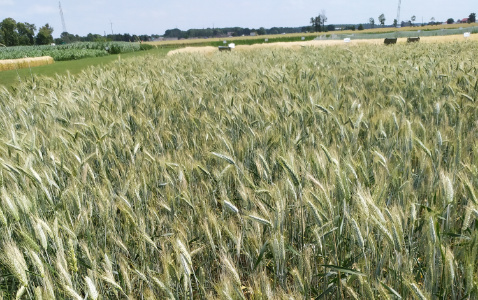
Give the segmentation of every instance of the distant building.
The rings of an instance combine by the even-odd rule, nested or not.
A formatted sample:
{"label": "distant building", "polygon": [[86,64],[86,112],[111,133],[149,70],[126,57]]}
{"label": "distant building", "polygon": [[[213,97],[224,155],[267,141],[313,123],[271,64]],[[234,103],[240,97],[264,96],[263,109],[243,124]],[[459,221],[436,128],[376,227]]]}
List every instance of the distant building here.
{"label": "distant building", "polygon": [[468,23],[469,18],[463,18],[463,19],[458,21],[457,23]]}
{"label": "distant building", "polygon": [[251,31],[250,36],[257,36],[257,32],[252,32]]}

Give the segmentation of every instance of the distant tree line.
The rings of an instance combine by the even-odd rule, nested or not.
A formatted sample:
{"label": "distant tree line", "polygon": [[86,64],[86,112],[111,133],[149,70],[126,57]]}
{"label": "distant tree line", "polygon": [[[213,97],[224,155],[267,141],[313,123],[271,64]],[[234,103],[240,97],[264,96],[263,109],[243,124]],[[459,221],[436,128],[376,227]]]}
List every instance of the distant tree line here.
{"label": "distant tree line", "polygon": [[232,27],[226,27],[224,28],[217,28],[195,29],[191,29],[184,31],[177,28],[171,29],[166,30],[164,34],[164,38],[177,38],[181,39],[194,38],[216,37],[231,36],[248,36],[252,34],[262,35],[271,34],[294,33],[298,33],[303,32],[305,27],[273,27],[269,29],[262,27],[256,29],[252,28]]}
{"label": "distant tree line", "polygon": [[5,18],[0,24],[0,43],[6,46],[39,45],[47,45],[52,43],[61,44],[76,42],[115,41],[135,42],[140,41],[149,41],[160,36],[158,35],[141,35],[119,34],[114,34],[102,35],[89,33],[87,36],[74,35],[67,32],[61,33],[60,38],[54,39],[52,35],[54,30],[48,23],[38,29],[35,25],[25,22],[18,22],[11,18]]}
{"label": "distant tree line", "polygon": [[116,41],[131,42],[146,41],[150,41],[154,39],[159,37],[159,35],[132,35],[127,33],[123,34],[110,34],[106,35],[94,34],[90,33],[85,36],[74,35],[67,32],[62,32],[59,38],[55,39],[55,44],[63,44],[77,42],[86,42],[109,41]]}
{"label": "distant tree line", "polygon": [[6,46],[31,45],[42,45],[49,44],[53,42],[52,33],[54,29],[47,24],[39,28],[37,33],[37,27],[33,24],[27,23],[17,22],[12,18],[5,18],[0,24],[0,43]]}

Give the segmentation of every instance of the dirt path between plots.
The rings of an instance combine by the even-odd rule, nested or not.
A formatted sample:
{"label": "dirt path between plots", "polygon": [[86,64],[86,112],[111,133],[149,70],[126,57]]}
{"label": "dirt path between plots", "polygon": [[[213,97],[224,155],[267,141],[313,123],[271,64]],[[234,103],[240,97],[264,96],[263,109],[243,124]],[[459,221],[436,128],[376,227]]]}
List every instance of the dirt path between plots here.
{"label": "dirt path between plots", "polygon": [[[383,44],[383,39],[367,39],[353,40],[346,44],[343,40],[318,40],[298,42],[282,42],[265,44],[241,45],[236,46],[233,51],[239,51],[263,48],[280,48],[299,49],[302,47],[312,46],[316,47],[325,46],[334,46],[345,45],[349,46],[366,44],[379,45]],[[421,37],[420,42],[421,43],[454,42],[465,41],[464,35],[451,35],[449,36],[439,36]],[[179,53],[209,53],[218,52],[217,47],[208,46],[206,47],[188,47],[174,50],[169,52],[168,55],[171,55]],[[466,40],[478,41],[478,34],[473,34]],[[397,43],[407,43],[407,38],[399,38]]]}

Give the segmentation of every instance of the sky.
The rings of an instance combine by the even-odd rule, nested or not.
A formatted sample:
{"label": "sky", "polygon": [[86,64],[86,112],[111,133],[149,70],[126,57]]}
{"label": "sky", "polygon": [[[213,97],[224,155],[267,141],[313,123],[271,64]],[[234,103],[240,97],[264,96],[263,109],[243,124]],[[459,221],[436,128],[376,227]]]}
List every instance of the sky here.
{"label": "sky", "polygon": [[[61,0],[67,32],[84,36],[90,33],[99,34],[121,33],[138,34],[164,34],[166,29],[178,28],[184,30],[192,28],[233,27],[238,26],[258,29],[260,27],[297,27],[309,25],[310,19],[324,11],[328,19],[327,24],[351,24],[368,23],[372,16],[378,24],[378,16],[383,13],[386,19],[385,24],[392,24],[397,15],[398,0],[342,0],[328,1],[306,0],[238,0],[234,1],[222,0],[156,0]],[[54,28],[53,36],[58,37],[63,32],[58,0],[0,0],[0,20],[10,17],[19,22],[34,23],[38,28],[48,23]],[[432,17],[437,21],[445,21],[449,18],[460,19],[468,17],[471,12],[478,12],[478,0],[424,0],[420,1],[402,0],[400,21],[408,21],[415,14],[417,22],[429,22]]]}

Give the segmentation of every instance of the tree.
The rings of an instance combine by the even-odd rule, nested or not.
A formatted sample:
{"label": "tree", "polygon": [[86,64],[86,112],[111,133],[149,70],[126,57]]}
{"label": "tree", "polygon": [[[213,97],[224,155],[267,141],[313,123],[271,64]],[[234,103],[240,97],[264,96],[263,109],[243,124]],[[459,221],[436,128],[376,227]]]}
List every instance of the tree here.
{"label": "tree", "polygon": [[23,23],[18,22],[16,28],[17,26],[18,37],[19,35],[18,41],[19,39],[19,45],[34,45],[35,40],[34,39],[36,28],[35,24]]}
{"label": "tree", "polygon": [[431,23],[430,21],[431,25],[435,25],[435,18],[433,17],[430,19]]}
{"label": "tree", "polygon": [[18,33],[16,30],[17,24],[15,20],[11,18],[5,18],[0,24],[0,28],[1,34],[3,37],[3,43],[7,46],[14,46],[18,45]]}
{"label": "tree", "polygon": [[358,28],[356,28],[360,31],[365,29],[364,28],[362,24],[359,24]]}
{"label": "tree", "polygon": [[411,22],[412,26],[414,21],[415,23],[416,17],[414,14],[411,18]]}
{"label": "tree", "polygon": [[385,15],[382,13],[378,18],[379,21],[382,26],[383,27],[385,23],[386,19],[385,20]]}
{"label": "tree", "polygon": [[39,45],[47,45],[53,43],[53,39],[52,35],[53,29],[48,23],[42,27],[40,28],[38,33],[36,37],[36,43]]}
{"label": "tree", "polygon": [[469,15],[468,22],[469,23],[475,23],[476,21],[476,13],[472,13]]}
{"label": "tree", "polygon": [[369,20],[369,24],[370,23],[372,28],[374,28],[374,24],[375,24],[374,18],[371,17]]}
{"label": "tree", "polygon": [[397,19],[394,19],[393,23],[393,27],[397,27],[398,23]]}
{"label": "tree", "polygon": [[454,23],[454,19],[453,18],[449,18],[447,21],[447,24],[453,24]]}
{"label": "tree", "polygon": [[318,32],[322,31],[321,28],[321,17],[319,14],[319,16],[311,18],[311,24],[313,28],[314,32]]}
{"label": "tree", "polygon": [[319,16],[320,16],[320,18],[322,22],[323,31],[326,31],[325,24],[326,21],[327,23],[326,11],[324,10],[322,10]]}

